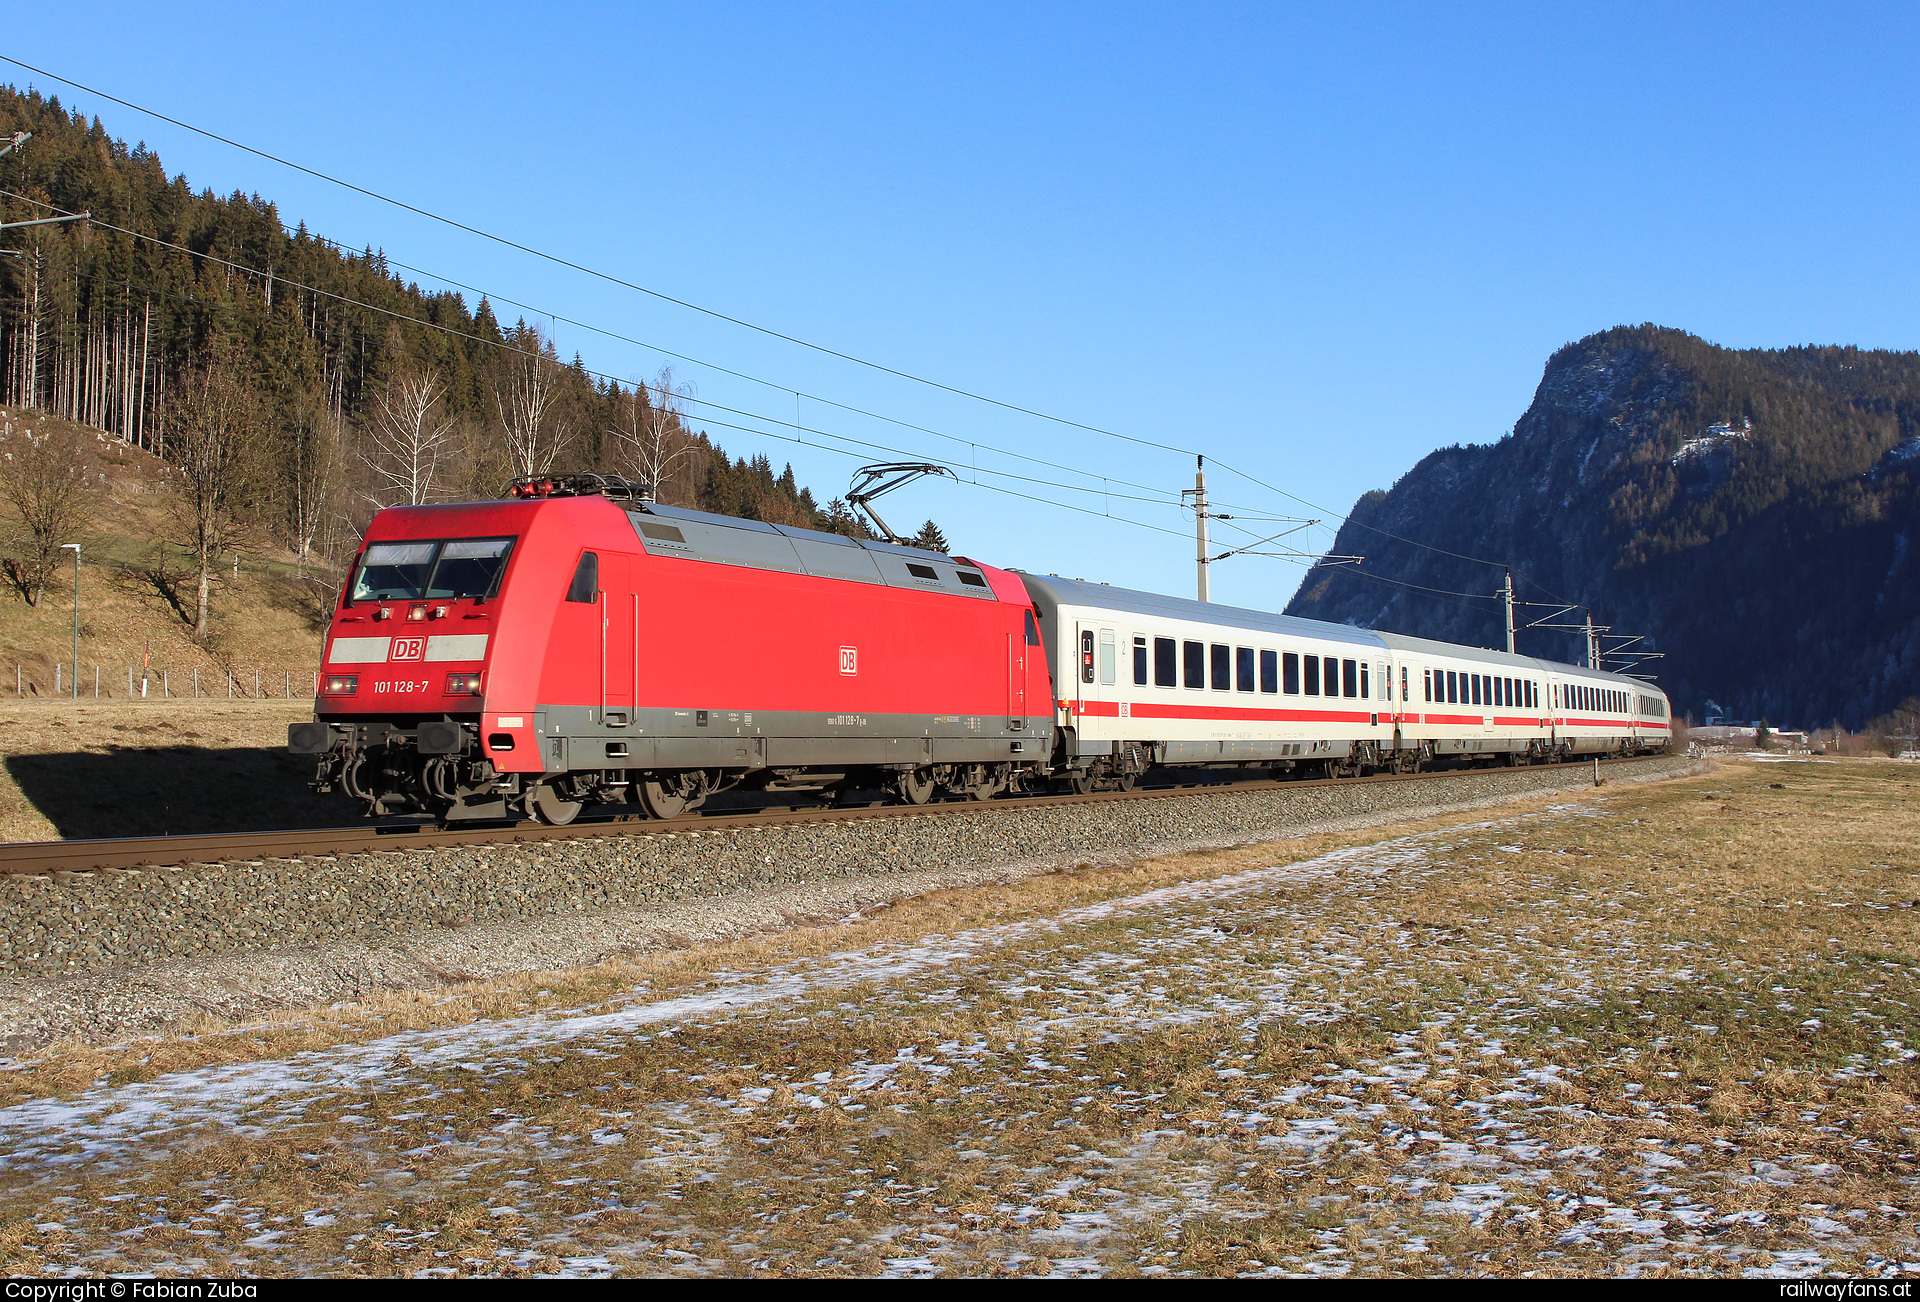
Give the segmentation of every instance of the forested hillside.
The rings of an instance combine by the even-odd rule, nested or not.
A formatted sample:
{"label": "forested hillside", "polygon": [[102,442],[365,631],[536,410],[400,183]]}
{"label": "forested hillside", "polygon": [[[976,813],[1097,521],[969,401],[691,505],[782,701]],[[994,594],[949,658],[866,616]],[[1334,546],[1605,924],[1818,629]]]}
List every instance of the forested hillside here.
{"label": "forested hillside", "polygon": [[[647,388],[597,380],[531,325],[497,321],[490,305],[405,282],[375,250],[341,250],[282,220],[273,203],[256,195],[197,193],[143,146],[132,147],[41,95],[0,87],[0,142],[22,131],[33,137],[0,161],[0,222],[88,210],[96,220],[13,229],[0,236],[0,361],[0,404],[90,426],[161,457],[179,493],[173,528],[154,545],[181,551],[201,573],[234,549],[283,549],[322,571],[342,561],[376,508],[399,503],[496,496],[513,476],[598,468],[657,483],[660,500],[777,522],[865,532],[840,501],[823,506],[764,456],[733,460],[685,418],[689,391],[664,372]],[[10,576],[27,600],[37,595],[59,527],[100,507],[87,483],[60,485],[79,474],[71,448],[43,446],[39,432],[16,434],[0,465]]]}
{"label": "forested hillside", "polygon": [[[1550,359],[1532,404],[1509,435],[1490,445],[1449,447],[1428,455],[1389,490],[1363,496],[1332,550],[1366,557],[1361,566],[1313,569],[1288,607],[1290,613],[1487,646],[1503,644],[1499,603],[1485,596],[1501,584],[1498,562],[1512,563],[1522,599],[1591,607],[1597,622],[1650,637],[1666,657],[1647,666],[1683,709],[1698,712],[1709,697],[1739,716],[1804,727],[1838,720],[1855,728],[1920,691],[1920,578],[1912,561],[1920,443],[1920,354],[1827,347],[1729,351],[1679,331],[1646,325],[1605,331],[1563,348]],[[1567,634],[1536,630],[1520,633],[1521,651],[1577,659],[1580,644]]]}

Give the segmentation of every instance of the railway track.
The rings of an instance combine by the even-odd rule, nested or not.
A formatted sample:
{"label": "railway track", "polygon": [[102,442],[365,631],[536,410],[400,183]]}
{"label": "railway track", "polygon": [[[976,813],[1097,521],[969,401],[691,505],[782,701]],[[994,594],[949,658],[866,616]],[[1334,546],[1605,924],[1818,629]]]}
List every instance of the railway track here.
{"label": "railway track", "polygon": [[[662,821],[633,817],[580,821],[560,828],[536,824],[449,829],[428,825],[368,825],[340,828],[39,842],[0,843],[0,875],[26,875],[203,864],[218,862],[511,843],[715,832],[748,827],[977,812],[996,807],[1087,804],[1175,798],[1191,795],[1405,782],[1443,782],[1453,775],[1496,771],[1470,768],[1433,773],[1284,781],[1267,780],[1139,787],[1127,792],[1021,796],[991,802],[949,801],[917,806],[894,804],[782,807],[735,812],[708,812]],[[1609,767],[1634,761],[1602,760]]]}

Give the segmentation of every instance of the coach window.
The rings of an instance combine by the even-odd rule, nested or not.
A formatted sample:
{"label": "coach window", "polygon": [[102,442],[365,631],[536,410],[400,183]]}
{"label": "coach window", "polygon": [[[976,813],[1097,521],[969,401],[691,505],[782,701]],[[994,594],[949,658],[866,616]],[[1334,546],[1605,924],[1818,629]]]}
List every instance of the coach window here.
{"label": "coach window", "polygon": [[582,553],[564,600],[576,603],[593,603],[598,599],[597,554],[591,551]]}
{"label": "coach window", "polygon": [[1338,697],[1340,693],[1339,660],[1330,656],[1322,656],[1323,674],[1323,695],[1329,697]]}
{"label": "coach window", "polygon": [[1080,661],[1080,678],[1082,683],[1089,684],[1094,683],[1094,631],[1084,629],[1081,634]]}
{"label": "coach window", "polygon": [[1369,671],[1369,662],[1361,661],[1358,666],[1359,679],[1358,684],[1358,695],[1360,699],[1371,699],[1371,683]]}
{"label": "coach window", "polygon": [[1304,655],[1303,660],[1304,669],[1303,678],[1305,694],[1317,696],[1320,694],[1320,657],[1313,655]]}
{"label": "coach window", "polygon": [[1280,691],[1279,680],[1279,655],[1276,651],[1263,649],[1260,653],[1260,662],[1261,692],[1265,694],[1276,694]]}
{"label": "coach window", "polygon": [[1288,695],[1298,695],[1301,690],[1301,658],[1299,653],[1284,653],[1282,660],[1283,676],[1283,692]]}
{"label": "coach window", "polygon": [[1204,689],[1206,685],[1206,644],[1196,641],[1187,641],[1183,643],[1184,681],[1186,687],[1192,689]]}
{"label": "coach window", "polygon": [[1350,698],[1359,696],[1358,683],[1358,667],[1356,661],[1352,659],[1345,659],[1343,663],[1343,696]]}
{"label": "coach window", "polygon": [[1446,680],[1445,697],[1446,703],[1455,704],[1459,703],[1458,688],[1458,676],[1456,671],[1446,671],[1445,676]]}
{"label": "coach window", "polygon": [[1255,692],[1254,659],[1254,649],[1247,647],[1239,647],[1235,653],[1235,666],[1236,690],[1249,693]]}
{"label": "coach window", "polygon": [[1212,686],[1214,690],[1227,691],[1232,689],[1232,647],[1222,644],[1211,644],[1211,654]]}
{"label": "coach window", "polygon": [[1132,657],[1133,661],[1133,680],[1136,685],[1147,685],[1149,681],[1149,659],[1146,637],[1136,635],[1133,639]]}
{"label": "coach window", "polygon": [[1400,668],[1400,694],[1402,703],[1410,703],[1409,668],[1403,664]]}
{"label": "coach window", "polygon": [[1429,669],[1423,669],[1423,701],[1428,704],[1433,701],[1432,679],[1433,671]]}
{"label": "coach window", "polygon": [[1479,705],[1483,703],[1481,690],[1484,676],[1477,674],[1469,675],[1469,686],[1470,704]]}
{"label": "coach window", "polygon": [[1114,631],[1102,629],[1099,635],[1099,680],[1102,685],[1113,686],[1116,681],[1116,644]]}
{"label": "coach window", "polygon": [[1175,639],[1156,636],[1154,640],[1155,686],[1171,688],[1177,686],[1177,649]]}

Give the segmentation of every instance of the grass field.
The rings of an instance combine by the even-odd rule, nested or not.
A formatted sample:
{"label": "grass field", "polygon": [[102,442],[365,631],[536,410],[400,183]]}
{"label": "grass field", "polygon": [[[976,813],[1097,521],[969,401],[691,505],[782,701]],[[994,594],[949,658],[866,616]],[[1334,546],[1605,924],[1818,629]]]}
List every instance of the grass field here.
{"label": "grass field", "polygon": [[358,821],[359,809],[344,798],[317,796],[307,788],[314,762],[286,753],[287,723],[312,718],[312,699],[254,701],[11,701],[0,695],[0,735],[6,739],[0,766],[0,841],[193,833],[342,825]]}
{"label": "grass field", "polygon": [[0,1266],[29,1274],[144,1269],[166,1272],[780,1275],[1343,1274],[1909,1274],[1920,1272],[1920,1112],[1912,1011],[1920,992],[1920,767],[1885,762],[1726,763],[1706,777],[1358,834],[1094,868],[911,901],[875,916],[569,972],[287,1014],[270,1025],[99,1049],[69,1046],[0,1074]]}

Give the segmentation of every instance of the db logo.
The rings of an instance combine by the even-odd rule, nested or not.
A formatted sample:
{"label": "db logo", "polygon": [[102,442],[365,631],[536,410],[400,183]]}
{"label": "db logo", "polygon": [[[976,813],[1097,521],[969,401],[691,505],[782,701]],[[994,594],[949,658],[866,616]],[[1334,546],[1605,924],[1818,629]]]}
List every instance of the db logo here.
{"label": "db logo", "polygon": [[397,637],[392,640],[389,661],[419,661],[424,659],[427,640],[423,637]]}
{"label": "db logo", "polygon": [[840,647],[839,652],[839,673],[843,675],[852,676],[857,674],[857,649],[853,647]]}

